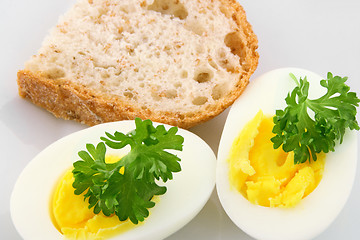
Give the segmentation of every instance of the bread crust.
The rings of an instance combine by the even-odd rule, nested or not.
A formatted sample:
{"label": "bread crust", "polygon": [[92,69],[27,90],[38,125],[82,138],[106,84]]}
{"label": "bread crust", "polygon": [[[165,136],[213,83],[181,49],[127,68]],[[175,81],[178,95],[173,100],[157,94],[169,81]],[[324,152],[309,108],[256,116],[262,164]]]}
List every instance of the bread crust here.
{"label": "bread crust", "polygon": [[107,96],[66,79],[51,79],[46,77],[39,72],[33,72],[26,70],[20,70],[17,75],[17,79],[19,90],[19,95],[30,100],[35,104],[46,109],[57,117],[69,120],[74,120],[90,126],[106,122],[133,119],[137,117],[180,127],[186,129],[211,119],[221,113],[235,101],[239,97],[246,87],[249,82],[250,77],[257,67],[259,55],[256,51],[258,44],[257,38],[246,18],[245,12],[241,5],[234,0],[218,0],[223,4],[226,11],[224,14],[232,18],[237,24],[239,29],[237,33],[241,34],[241,38],[245,44],[246,53],[243,60],[246,70],[240,77],[236,86],[227,96],[221,98],[215,105],[211,105],[202,111],[183,114],[177,112],[163,111],[158,111],[151,109],[144,109],[116,96]]}

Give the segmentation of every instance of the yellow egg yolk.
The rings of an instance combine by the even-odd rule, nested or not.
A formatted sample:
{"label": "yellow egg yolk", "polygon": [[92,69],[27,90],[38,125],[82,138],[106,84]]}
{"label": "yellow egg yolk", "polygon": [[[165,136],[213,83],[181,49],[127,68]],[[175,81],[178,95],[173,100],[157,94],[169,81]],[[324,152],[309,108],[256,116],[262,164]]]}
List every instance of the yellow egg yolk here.
{"label": "yellow egg yolk", "polygon": [[[93,209],[89,209],[87,200],[84,202],[84,195],[75,195],[72,185],[74,179],[71,168],[61,178],[55,190],[52,201],[51,207],[51,211],[54,224],[66,239],[104,239],[123,232],[136,226],[130,221],[128,220],[120,222],[116,214],[108,217],[101,213],[97,214],[93,214]],[[115,162],[120,159],[112,156],[111,156],[106,158],[106,162]]]}
{"label": "yellow egg yolk", "polygon": [[267,207],[293,207],[314,190],[321,180],[325,162],[325,154],[319,153],[316,161],[311,160],[301,164],[294,164],[294,157],[293,152],[286,153],[281,148],[273,149],[273,143],[269,140],[275,135],[272,133],[273,123],[272,117],[265,117],[261,110],[255,117],[247,123],[240,134],[233,142],[228,159],[230,169],[229,174],[230,184],[252,203]]}

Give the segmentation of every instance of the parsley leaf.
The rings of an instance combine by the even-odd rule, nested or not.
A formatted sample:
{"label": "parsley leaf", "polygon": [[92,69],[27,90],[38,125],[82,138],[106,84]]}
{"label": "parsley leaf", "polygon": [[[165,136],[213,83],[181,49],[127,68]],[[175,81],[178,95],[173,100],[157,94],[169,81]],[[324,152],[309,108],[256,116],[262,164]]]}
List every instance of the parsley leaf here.
{"label": "parsley leaf", "polygon": [[350,87],[345,84],[347,77],[334,76],[328,72],[327,79],[320,81],[321,86],[327,89],[326,93],[318,99],[308,99],[309,83],[306,78],[298,80],[293,74],[289,74],[293,78],[297,85],[292,92],[287,95],[286,99],[287,107],[283,110],[277,110],[273,120],[275,124],[272,131],[276,134],[271,140],[275,149],[281,146],[285,152],[294,151],[294,164],[303,163],[312,158],[315,162],[317,158],[316,153],[334,151],[336,141],[342,143],[344,134],[346,129],[354,130],[359,130],[359,126],[356,120],[356,109],[360,101],[357,97],[355,92],[350,92]]}
{"label": "parsley leaf", "polygon": [[[182,150],[184,140],[182,136],[176,134],[178,130],[175,126],[166,131],[164,125],[160,125],[155,128],[150,120],[143,121],[139,118],[135,118],[136,129],[126,134],[115,131],[114,135],[106,132],[106,137],[101,137],[101,141],[96,147],[90,143],[86,145],[87,151],[80,151],[78,154],[81,159],[73,164],[74,168],[73,173],[75,179],[73,186],[75,189],[74,193],[78,195],[86,191],[84,195],[84,200],[88,199],[89,208],[93,208],[94,213],[102,212],[107,216],[115,213],[121,222],[129,218],[135,224],[144,220],[149,214],[148,208],[154,207],[155,203],[151,200],[154,195],[163,195],[166,191],[166,187],[157,185],[156,179],[165,182],[174,178],[172,172],[177,172],[181,171],[180,160],[177,156],[164,150]],[[111,148],[116,149],[121,149],[130,144],[131,151],[116,163],[105,163],[106,145]]]}

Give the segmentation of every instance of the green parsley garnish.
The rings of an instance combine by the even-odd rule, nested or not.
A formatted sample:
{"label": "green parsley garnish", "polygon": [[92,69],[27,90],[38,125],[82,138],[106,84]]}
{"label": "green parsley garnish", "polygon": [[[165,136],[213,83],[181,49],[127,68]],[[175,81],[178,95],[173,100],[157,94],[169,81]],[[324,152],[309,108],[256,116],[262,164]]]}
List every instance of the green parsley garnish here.
{"label": "green parsley garnish", "polygon": [[[164,182],[174,177],[172,173],[181,171],[180,160],[177,156],[166,151],[165,149],[182,150],[184,140],[182,136],[176,134],[178,130],[177,127],[172,127],[167,131],[163,125],[160,125],[155,128],[150,120],[143,121],[139,118],[135,118],[136,129],[126,134],[115,132],[113,135],[109,133],[105,133],[107,137],[101,137],[101,141],[96,147],[90,143],[86,145],[87,151],[80,151],[78,154],[81,159],[73,164],[74,168],[72,171],[75,179],[73,186],[75,189],[74,193],[78,195],[87,190],[84,196],[84,200],[88,199],[89,209],[93,207],[94,214],[98,214],[101,210],[104,215],[108,216],[115,213],[121,222],[129,218],[134,224],[145,219],[149,214],[148,208],[154,207],[155,203],[151,200],[154,195],[163,195],[167,190],[165,186],[159,186],[155,180],[161,180]],[[116,149],[121,149],[128,145],[131,147],[130,152],[115,163],[105,163],[106,145],[111,148]],[[124,172],[120,173],[122,167]]]}
{"label": "green parsley garnish", "polygon": [[[309,83],[306,78],[298,80],[292,73],[290,75],[297,85],[293,90],[286,98],[287,107],[283,110],[277,110],[273,120],[275,125],[272,131],[276,134],[271,140],[275,149],[281,146],[285,152],[294,151],[294,164],[303,163],[310,159],[310,155],[315,162],[317,158],[315,155],[321,152],[327,153],[334,150],[335,142],[339,141],[342,143],[346,128],[359,130],[359,126],[356,120],[356,109],[360,101],[357,97],[355,92],[349,92],[350,87],[345,84],[347,77],[342,78],[328,73],[327,80],[320,80],[321,86],[327,88],[327,92],[322,97],[312,100],[308,98]],[[312,116],[309,115],[310,111]]]}

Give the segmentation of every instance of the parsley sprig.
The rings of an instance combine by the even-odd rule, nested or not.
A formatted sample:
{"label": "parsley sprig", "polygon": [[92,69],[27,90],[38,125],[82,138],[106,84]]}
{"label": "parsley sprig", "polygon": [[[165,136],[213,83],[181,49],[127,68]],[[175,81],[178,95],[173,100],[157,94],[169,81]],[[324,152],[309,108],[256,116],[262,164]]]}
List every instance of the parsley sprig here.
{"label": "parsley sprig", "polygon": [[[310,159],[310,155],[315,162],[317,158],[316,154],[322,152],[326,153],[330,151],[334,151],[336,140],[342,143],[346,128],[359,130],[359,126],[356,120],[356,109],[360,101],[357,97],[355,92],[350,92],[350,87],[345,84],[347,77],[334,76],[328,72],[327,79],[320,81],[321,86],[327,89],[326,93],[318,99],[308,99],[309,82],[306,77],[298,81],[294,75],[290,74],[291,78],[298,84],[286,98],[287,107],[283,110],[277,110],[273,120],[275,124],[273,130],[276,135],[271,140],[275,149],[281,146],[285,152],[294,151],[294,164],[303,163]],[[310,111],[314,114],[309,115]]]}
{"label": "parsley sprig", "polygon": [[[159,125],[155,128],[150,120],[142,120],[136,117],[135,121],[136,129],[126,134],[115,131],[114,135],[106,132],[106,137],[101,137],[101,141],[96,147],[92,144],[86,144],[87,151],[83,150],[78,153],[81,160],[75,162],[73,172],[75,180],[73,186],[75,189],[74,193],[78,195],[86,191],[84,195],[84,200],[88,199],[89,208],[93,208],[94,213],[97,214],[102,211],[104,215],[109,216],[115,213],[121,222],[129,218],[135,224],[142,221],[149,215],[148,209],[154,207],[155,203],[151,200],[154,195],[163,195],[167,190],[165,186],[159,186],[156,180],[161,180],[164,182],[173,179],[173,172],[177,172],[181,171],[180,160],[177,156],[166,151],[167,149],[182,150],[184,140],[182,136],[176,134],[178,130],[176,127],[172,127],[167,131],[163,125]],[[117,150],[129,145],[131,149],[130,152],[117,162],[113,163],[105,163],[106,146]]]}

